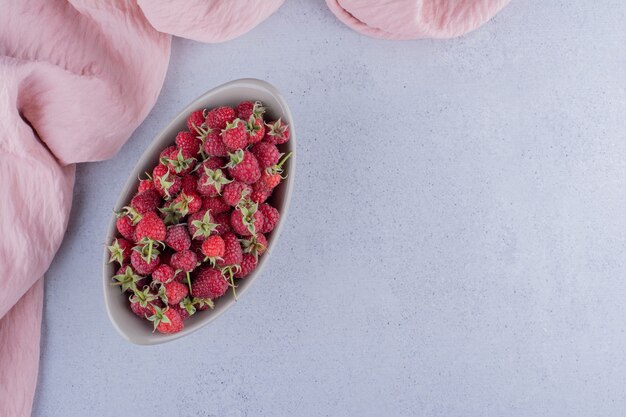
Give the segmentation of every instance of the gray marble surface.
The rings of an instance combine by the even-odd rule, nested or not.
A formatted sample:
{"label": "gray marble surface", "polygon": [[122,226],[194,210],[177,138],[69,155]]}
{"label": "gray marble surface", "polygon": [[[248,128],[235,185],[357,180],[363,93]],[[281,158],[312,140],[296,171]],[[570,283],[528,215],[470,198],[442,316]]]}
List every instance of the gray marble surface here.
{"label": "gray marble surface", "polygon": [[[157,105],[116,158],[108,161],[79,166],[70,225],[64,242],[47,276],[40,376],[33,416],[377,416],[622,416],[626,411],[626,47],[626,5],[621,0],[515,1],[483,28],[457,40],[392,42],[371,39],[349,30],[334,18],[322,1],[289,0],[275,15],[245,36],[225,44],[207,45],[175,38],[168,75]],[[103,307],[100,272],[102,241],[112,207],[128,173],[152,138],[184,105],[213,86],[238,77],[260,77],[280,87],[292,108],[299,135],[298,172],[290,216],[270,263],[251,291],[222,318],[195,334],[164,346],[142,347],[128,344],[114,332]]]}

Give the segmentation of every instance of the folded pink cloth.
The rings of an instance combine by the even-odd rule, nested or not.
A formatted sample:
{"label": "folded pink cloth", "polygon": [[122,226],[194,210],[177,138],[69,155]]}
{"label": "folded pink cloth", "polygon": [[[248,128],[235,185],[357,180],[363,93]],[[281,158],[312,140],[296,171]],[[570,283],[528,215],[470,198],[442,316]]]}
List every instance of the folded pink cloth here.
{"label": "folded pink cloth", "polygon": [[[154,105],[164,80],[170,53],[170,34],[206,42],[225,41],[245,33],[274,12],[284,0],[106,0],[0,0],[0,92],[0,189],[5,197],[0,200],[0,373],[0,416],[23,417],[30,415],[37,376],[43,293],[42,278],[62,241],[70,211],[76,163],[106,159],[115,154]],[[328,0],[328,4],[341,20],[357,30],[375,36],[401,39],[426,36],[437,37],[455,36],[478,26],[505,4],[506,0],[442,1],[387,1],[384,8],[375,0]],[[456,7],[443,7],[452,2]]]}
{"label": "folded pink cloth", "polygon": [[327,4],[331,10],[341,21],[355,30],[369,36],[388,39],[447,38],[459,36],[477,28],[490,19],[511,0],[388,0],[384,1],[370,0],[326,0]]}

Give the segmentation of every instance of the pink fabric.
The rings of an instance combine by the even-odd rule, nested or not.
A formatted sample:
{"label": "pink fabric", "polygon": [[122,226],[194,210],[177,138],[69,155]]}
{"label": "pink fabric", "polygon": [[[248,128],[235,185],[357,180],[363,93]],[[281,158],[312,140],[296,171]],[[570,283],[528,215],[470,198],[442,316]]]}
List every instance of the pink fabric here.
{"label": "pink fabric", "polygon": [[[5,198],[0,199],[0,352],[0,416],[22,417],[30,415],[37,376],[43,295],[43,276],[61,243],[67,224],[71,205],[75,163],[100,160],[112,157],[146,116],[156,101],[164,79],[170,54],[170,33],[205,42],[224,41],[245,33],[274,12],[283,0],[82,0],[0,0],[0,92],[0,189]],[[374,0],[328,0],[329,7],[347,24],[368,35],[400,39],[425,36],[440,37],[455,36],[478,26],[505,4],[507,0],[441,1],[387,1],[383,8]],[[452,2],[456,7],[443,7]]]}
{"label": "pink fabric", "polygon": [[490,19],[511,0],[388,0],[384,1],[374,0],[326,0],[327,4],[333,13],[344,23],[355,30],[372,37],[388,39],[447,38],[459,36],[477,28]]}

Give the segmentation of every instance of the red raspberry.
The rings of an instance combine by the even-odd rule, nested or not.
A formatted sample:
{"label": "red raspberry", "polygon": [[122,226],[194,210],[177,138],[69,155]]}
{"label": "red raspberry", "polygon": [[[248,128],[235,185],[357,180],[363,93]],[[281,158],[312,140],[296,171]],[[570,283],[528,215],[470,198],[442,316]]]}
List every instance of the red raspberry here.
{"label": "red raspberry", "polygon": [[221,130],[225,128],[226,124],[234,120],[236,116],[233,108],[229,107],[219,107],[213,109],[206,114],[206,126],[212,129],[216,129]]}
{"label": "red raspberry", "polygon": [[189,216],[187,223],[188,230],[192,240],[203,240],[214,232],[217,226],[213,220],[213,216],[207,211],[202,210]]}
{"label": "red raspberry", "polygon": [[251,101],[243,101],[236,106],[237,117],[244,120],[248,120],[253,114],[256,117],[261,117],[265,113],[265,109],[260,101],[253,102]]}
{"label": "red raspberry", "polygon": [[186,227],[183,225],[176,225],[168,228],[167,233],[165,240],[166,245],[178,252],[189,249],[191,244],[191,240]]}
{"label": "red raspberry", "polygon": [[258,181],[253,184],[253,190],[258,191],[268,190],[272,190],[281,183],[282,178],[280,174],[274,173],[270,173],[267,171],[263,171]]}
{"label": "red raspberry", "polygon": [[135,227],[131,219],[128,215],[123,215],[117,218],[116,222],[116,226],[119,233],[126,239],[130,241],[134,241]]}
{"label": "red raspberry", "polygon": [[233,151],[246,147],[248,143],[248,134],[246,129],[246,125],[243,121],[239,119],[235,119],[232,123],[228,123],[221,133],[221,137],[223,142],[225,146],[228,150]]}
{"label": "red raspberry", "polygon": [[174,277],[175,271],[173,268],[165,264],[161,264],[152,272],[152,276],[153,280],[158,282],[165,283],[172,281]]}
{"label": "red raspberry", "polygon": [[237,181],[233,181],[225,186],[222,195],[224,202],[230,206],[236,206],[240,202],[243,197],[248,196],[252,193],[252,188],[250,185]]}
{"label": "red raspberry", "polygon": [[202,210],[209,210],[213,214],[217,214],[225,212],[230,210],[230,206],[225,202],[223,198],[219,197],[208,197],[203,199],[203,203]]}
{"label": "red raspberry", "polygon": [[251,116],[246,123],[246,128],[247,138],[248,144],[254,144],[259,142],[263,140],[265,132],[265,126],[262,119]]}
{"label": "red raspberry", "polygon": [[181,148],[174,148],[162,160],[162,163],[167,164],[168,169],[173,173],[183,176],[189,173],[194,168],[196,161],[195,156],[197,155],[193,153],[190,150]]}
{"label": "red raspberry", "polygon": [[231,181],[220,168],[213,170],[206,167],[200,175],[198,181],[198,192],[205,197],[214,197],[220,195],[223,186],[231,182]]}
{"label": "red raspberry", "polygon": [[187,120],[187,126],[190,132],[194,133],[197,132],[196,128],[201,128],[205,121],[206,117],[203,110],[198,110],[191,113]]}
{"label": "red raspberry", "polygon": [[225,212],[214,216],[214,221],[217,226],[215,230],[215,234],[222,235],[232,230],[230,224],[230,217],[229,213]]}
{"label": "red raspberry", "polygon": [[189,293],[188,286],[180,282],[174,281],[167,283],[163,285],[164,289],[165,300],[164,301],[168,304],[172,305],[176,305],[182,301]]}
{"label": "red raspberry", "polygon": [[261,142],[254,145],[249,151],[257,158],[260,168],[263,170],[277,164],[280,158],[280,153],[276,146],[270,143],[266,142]]}
{"label": "red raspberry", "polygon": [[228,167],[228,171],[232,179],[234,180],[243,182],[247,184],[251,184],[257,181],[261,177],[261,172],[258,161],[254,155],[248,151],[242,150],[238,150],[235,154],[231,154],[231,158]]}
{"label": "red raspberry", "polygon": [[166,229],[165,225],[159,216],[154,212],[147,212],[142,218],[137,225],[135,232],[135,240],[138,242],[145,238],[158,241],[163,241],[166,237]]}
{"label": "red raspberry", "polygon": [[182,318],[176,310],[169,308],[162,309],[156,306],[152,306],[152,316],[147,318],[154,323],[154,327],[158,332],[166,334],[176,333],[182,330],[184,326]]}
{"label": "red raspberry", "polygon": [[270,190],[254,190],[250,196],[250,199],[254,202],[259,204],[263,203],[271,196],[273,189],[268,189]]}
{"label": "red raspberry", "polygon": [[223,237],[225,244],[225,251],[222,260],[218,260],[217,264],[221,267],[226,266],[231,266],[240,264],[242,260],[242,249],[238,239],[234,234],[229,232],[224,234]]}
{"label": "red raspberry", "polygon": [[228,151],[224,144],[220,135],[217,131],[212,133],[208,133],[204,141],[203,149],[206,154],[212,156],[216,156],[220,157],[227,156]]}
{"label": "red raspberry", "polygon": [[183,250],[172,255],[170,263],[173,268],[181,270],[185,272],[190,272],[194,270],[198,262],[196,253],[190,250]]}
{"label": "red raspberry", "polygon": [[185,308],[180,306],[180,304],[176,304],[172,305],[169,305],[169,308],[176,311],[179,314],[183,321],[184,321],[190,317],[189,313]]}
{"label": "red raspberry", "polygon": [[266,123],[265,141],[277,145],[282,144],[286,142],[290,139],[290,132],[288,124],[283,123],[281,119],[279,119],[274,122]]}
{"label": "red raspberry", "polygon": [[244,278],[248,276],[257,266],[257,260],[254,255],[248,254],[244,254],[241,261],[240,268],[234,275],[235,278]]}
{"label": "red raspberry", "polygon": [[220,236],[216,235],[212,235],[205,239],[202,245],[201,249],[203,254],[207,257],[211,259],[221,258],[223,256],[225,249],[225,242]]}
{"label": "red raspberry", "polygon": [[157,304],[157,296],[152,293],[148,288],[140,290],[135,290],[133,294],[130,298],[130,307],[133,312],[138,316],[145,319],[152,314],[152,304]]}
{"label": "red raspberry", "polygon": [[116,262],[121,265],[127,264],[130,260],[131,253],[133,246],[131,242],[123,238],[117,238],[113,240],[111,245],[107,247],[110,253],[110,258],[109,262]]}
{"label": "red raspberry", "polygon": [[223,157],[212,156],[202,162],[200,166],[197,171],[198,176],[203,173],[207,170],[215,170],[223,168],[227,162]]}
{"label": "red raspberry", "polygon": [[[167,158],[170,158],[171,155],[175,155],[177,152],[177,147],[173,145],[166,148],[160,153],[159,160],[162,163],[160,164],[166,166],[166,163],[162,161]],[[154,173],[153,176],[154,178]]]}
{"label": "red raspberry", "polygon": [[203,268],[197,275],[192,284],[192,296],[199,298],[205,298],[214,299],[223,295],[227,290],[229,286],[228,282],[224,278],[219,270],[212,268]]}
{"label": "red raspberry", "polygon": [[258,230],[258,232],[263,233],[268,233],[272,231],[275,227],[278,222],[280,215],[277,209],[266,203],[260,205],[258,209],[263,215],[264,219],[263,225]]}
{"label": "red raspberry", "polygon": [[207,298],[202,298],[194,297],[193,300],[193,306],[199,311],[203,311],[214,308],[214,304],[211,299]]}
{"label": "red raspberry", "polygon": [[252,207],[240,206],[231,212],[230,222],[231,226],[235,233],[241,236],[249,236],[255,234],[257,230],[263,227],[264,219],[261,212],[257,211],[256,207]]}
{"label": "red raspberry", "polygon": [[188,194],[191,193],[195,193],[197,190],[197,179],[194,175],[190,174],[188,174],[181,179],[181,188],[182,192],[184,192]]}
{"label": "red raspberry", "polygon": [[131,264],[137,273],[141,275],[147,275],[153,272],[157,268],[160,263],[160,259],[158,255],[153,254],[151,258],[150,262],[146,262],[142,257],[142,253],[133,249],[131,256]]}
{"label": "red raspberry", "polygon": [[182,181],[180,177],[172,173],[168,170],[164,175],[160,176],[156,179],[155,188],[159,193],[165,200],[169,200],[179,194],[181,190],[182,186]]}
{"label": "red raspberry", "polygon": [[198,154],[200,150],[201,142],[195,135],[187,131],[182,131],[177,134],[175,141],[176,145],[181,149],[186,150],[189,154],[194,155]]}
{"label": "red raspberry", "polygon": [[114,282],[113,285],[120,285],[122,292],[128,292],[132,293],[138,288],[143,288],[142,281],[146,279],[138,275],[131,265],[123,265],[118,269],[113,277]]}
{"label": "red raspberry", "polygon": [[256,258],[266,252],[268,245],[266,238],[262,233],[258,233],[254,236],[252,236],[248,239],[242,241],[242,245],[244,254],[251,254]]}
{"label": "red raspberry", "polygon": [[138,193],[155,188],[154,182],[152,180],[148,179],[142,179],[144,180],[140,180],[140,183],[138,187]]}
{"label": "red raspberry", "polygon": [[202,198],[198,194],[194,193],[180,193],[172,203],[172,208],[184,216],[198,212],[202,207]]}
{"label": "red raspberry", "polygon": [[143,215],[149,212],[154,211],[160,206],[161,202],[161,198],[158,192],[154,190],[146,190],[134,196],[131,201],[131,207],[135,209],[138,213]]}

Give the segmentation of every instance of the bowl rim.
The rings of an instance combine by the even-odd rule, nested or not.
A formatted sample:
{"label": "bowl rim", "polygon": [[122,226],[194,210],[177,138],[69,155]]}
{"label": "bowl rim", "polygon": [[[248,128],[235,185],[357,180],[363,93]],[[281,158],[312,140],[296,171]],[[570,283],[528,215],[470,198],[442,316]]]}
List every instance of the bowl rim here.
{"label": "bowl rim", "polygon": [[[286,101],[278,89],[267,81],[253,78],[243,78],[227,82],[210,89],[193,100],[171,119],[167,125],[157,133],[138,159],[129,174],[134,173],[155,149],[162,150],[161,137],[169,135],[182,118],[186,119],[191,112],[197,110],[200,102],[231,88],[242,87],[248,87],[259,90],[264,90],[278,102],[282,108],[281,118],[287,119],[290,129],[290,139],[288,143],[293,154],[290,160],[288,180],[285,185],[281,214],[268,245],[268,249],[256,269],[245,280],[251,282],[238,292],[238,299],[248,290],[252,283],[261,273],[281,233],[290,208],[295,178],[297,156],[295,151],[297,146],[296,133],[291,111]],[[224,308],[209,315],[193,328],[185,328],[180,332],[172,334],[154,334],[155,337],[144,338],[131,334],[122,328],[113,315],[109,289],[111,281],[108,249],[106,247],[117,234],[115,213],[113,213],[107,227],[102,269],[103,296],[107,314],[111,323],[120,336],[131,343],[139,345],[155,345],[172,341],[196,332],[218,318],[233,306],[238,300],[228,300]],[[130,175],[119,194],[115,208],[126,203],[121,201],[122,197],[136,187],[139,180]]]}

